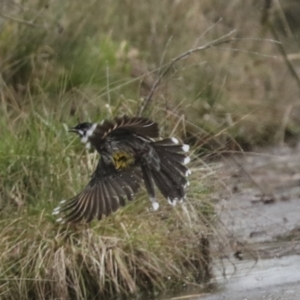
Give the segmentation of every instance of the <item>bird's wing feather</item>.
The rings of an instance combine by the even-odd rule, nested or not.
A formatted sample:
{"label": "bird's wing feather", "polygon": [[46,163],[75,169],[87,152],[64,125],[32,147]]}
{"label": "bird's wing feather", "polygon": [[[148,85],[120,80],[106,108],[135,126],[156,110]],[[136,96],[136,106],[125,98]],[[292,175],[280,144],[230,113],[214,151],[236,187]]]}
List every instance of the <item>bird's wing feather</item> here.
{"label": "bird's wing feather", "polygon": [[121,134],[125,132],[133,133],[142,136],[151,138],[155,138],[159,136],[159,131],[158,124],[146,118],[136,117],[132,117],[124,116],[119,118],[115,118],[113,122],[108,121],[104,121],[101,126],[102,134],[102,138],[112,135],[117,134]]}
{"label": "bird's wing feather", "polygon": [[61,204],[61,206],[56,209],[57,213],[64,213],[63,221],[76,223],[83,219],[87,222],[89,222],[94,218],[100,220],[103,215],[108,215],[117,210],[120,205],[125,206],[125,199],[132,200],[132,197],[139,189],[142,177],[140,169],[133,166],[125,169],[116,170],[112,164],[106,164],[102,158],[101,158],[96,169],[90,181],[84,190],[74,197]]}

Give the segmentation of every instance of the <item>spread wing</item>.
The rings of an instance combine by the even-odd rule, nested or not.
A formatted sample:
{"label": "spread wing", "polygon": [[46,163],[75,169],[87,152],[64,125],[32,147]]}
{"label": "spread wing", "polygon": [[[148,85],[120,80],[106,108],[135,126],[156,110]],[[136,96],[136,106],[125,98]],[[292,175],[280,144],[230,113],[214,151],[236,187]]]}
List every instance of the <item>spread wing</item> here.
{"label": "spread wing", "polygon": [[119,209],[119,206],[124,206],[126,200],[132,200],[133,196],[139,189],[142,177],[140,169],[133,166],[127,168],[118,170],[111,164],[106,164],[102,158],[101,158],[94,173],[90,181],[83,191],[76,196],[68,200],[60,202],[62,203],[54,210],[53,214],[63,213],[63,217],[57,220],[76,223],[83,219],[89,222],[94,218],[100,220],[104,214],[106,216]]}

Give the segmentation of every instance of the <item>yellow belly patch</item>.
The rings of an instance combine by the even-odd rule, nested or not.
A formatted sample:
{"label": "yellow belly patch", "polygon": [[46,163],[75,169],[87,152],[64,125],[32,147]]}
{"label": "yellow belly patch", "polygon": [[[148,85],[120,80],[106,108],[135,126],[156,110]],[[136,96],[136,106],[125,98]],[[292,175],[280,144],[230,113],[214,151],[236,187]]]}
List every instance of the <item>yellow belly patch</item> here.
{"label": "yellow belly patch", "polygon": [[113,152],[112,158],[114,165],[116,169],[123,169],[129,166],[134,163],[134,157],[131,155],[125,152],[115,152],[114,154]]}

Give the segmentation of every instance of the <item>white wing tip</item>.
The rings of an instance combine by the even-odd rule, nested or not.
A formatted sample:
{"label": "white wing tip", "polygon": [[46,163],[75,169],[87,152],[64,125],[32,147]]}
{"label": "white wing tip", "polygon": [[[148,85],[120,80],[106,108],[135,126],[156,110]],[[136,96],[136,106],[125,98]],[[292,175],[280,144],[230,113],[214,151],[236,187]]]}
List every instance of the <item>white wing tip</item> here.
{"label": "white wing tip", "polygon": [[188,188],[186,187],[190,186],[190,182],[188,180],[184,186],[184,188]]}
{"label": "white wing tip", "polygon": [[167,198],[169,204],[174,207],[175,205],[176,207],[177,202],[177,198],[173,199]]}
{"label": "white wing tip", "polygon": [[53,210],[52,215],[58,215],[60,212],[59,208],[57,208]]}
{"label": "white wing tip", "polygon": [[190,156],[189,158],[188,156],[184,158],[184,162],[182,162],[186,165],[187,164],[191,161]]}
{"label": "white wing tip", "polygon": [[65,200],[61,200],[60,203],[61,204],[65,203],[67,201]]}
{"label": "white wing tip", "polygon": [[152,202],[152,207],[154,211],[157,211],[159,208],[159,203],[157,202]]}
{"label": "white wing tip", "polygon": [[59,218],[55,221],[62,224],[64,223],[64,222],[62,218]]}
{"label": "white wing tip", "polygon": [[192,173],[190,169],[188,169],[185,174],[185,175],[187,178],[190,174],[191,176],[191,172]]}
{"label": "white wing tip", "polygon": [[179,142],[177,138],[173,137],[171,139],[174,144],[179,144]]}
{"label": "white wing tip", "polygon": [[188,152],[190,150],[190,146],[188,144],[184,144],[182,147],[182,149],[184,152]]}

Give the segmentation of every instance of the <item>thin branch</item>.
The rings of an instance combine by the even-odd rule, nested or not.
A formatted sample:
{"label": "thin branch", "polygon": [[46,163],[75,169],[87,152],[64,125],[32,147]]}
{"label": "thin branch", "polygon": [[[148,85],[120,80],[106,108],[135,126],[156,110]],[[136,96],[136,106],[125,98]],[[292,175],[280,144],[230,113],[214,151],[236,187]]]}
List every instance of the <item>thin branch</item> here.
{"label": "thin branch", "polygon": [[16,18],[6,15],[2,13],[0,13],[0,16],[8,20],[22,24],[32,27],[39,27],[42,25],[38,25],[32,22],[33,21],[28,21]]}
{"label": "thin branch", "polygon": [[235,39],[226,39],[234,33],[237,31],[233,30],[219,38],[212,41],[202,46],[197,47],[189,50],[172,59],[166,68],[160,75],[153,85],[152,86],[150,91],[148,95],[144,100],[138,112],[139,116],[143,114],[150,102],[156,89],[160,83],[162,79],[174,65],[175,64],[179,61],[189,56],[195,52],[201,51],[206,49],[215,47],[219,45],[232,42]]}
{"label": "thin branch", "polygon": [[[300,78],[293,65],[290,60],[286,50],[283,44],[279,42],[278,47],[278,48],[283,58],[288,70],[293,78],[295,79],[296,83],[300,89]],[[274,36],[275,40],[280,41],[280,39],[275,27],[272,19],[269,14],[265,14],[263,17],[264,21],[263,25],[264,23],[269,29],[272,35]],[[283,11],[282,10],[279,2],[275,2],[277,3],[277,7],[275,7],[281,18],[281,20],[283,24],[283,26],[286,26],[286,18]],[[271,9],[272,7],[272,0],[266,0],[266,5],[268,13]],[[290,35],[292,34],[289,29],[288,31]]]}
{"label": "thin branch", "polygon": [[[270,14],[273,7],[273,0],[265,0],[265,4],[263,13],[262,18],[262,25],[269,29],[275,40],[280,41],[279,36],[277,32]],[[300,78],[297,73],[285,48],[282,42],[278,43],[278,48],[282,57],[283,57],[285,63],[287,68],[291,75],[295,80],[299,88],[300,88]],[[287,23],[286,18],[278,1],[276,1],[276,5],[274,9],[276,10],[280,17],[281,22],[284,27],[287,28],[288,34],[290,36],[292,36],[292,33]]]}
{"label": "thin branch", "polygon": [[201,38],[203,38],[206,34],[207,33],[214,28],[220,23],[221,23],[223,19],[221,17],[218,21],[206,29],[199,37],[194,44],[193,48],[195,48],[199,42]]}

